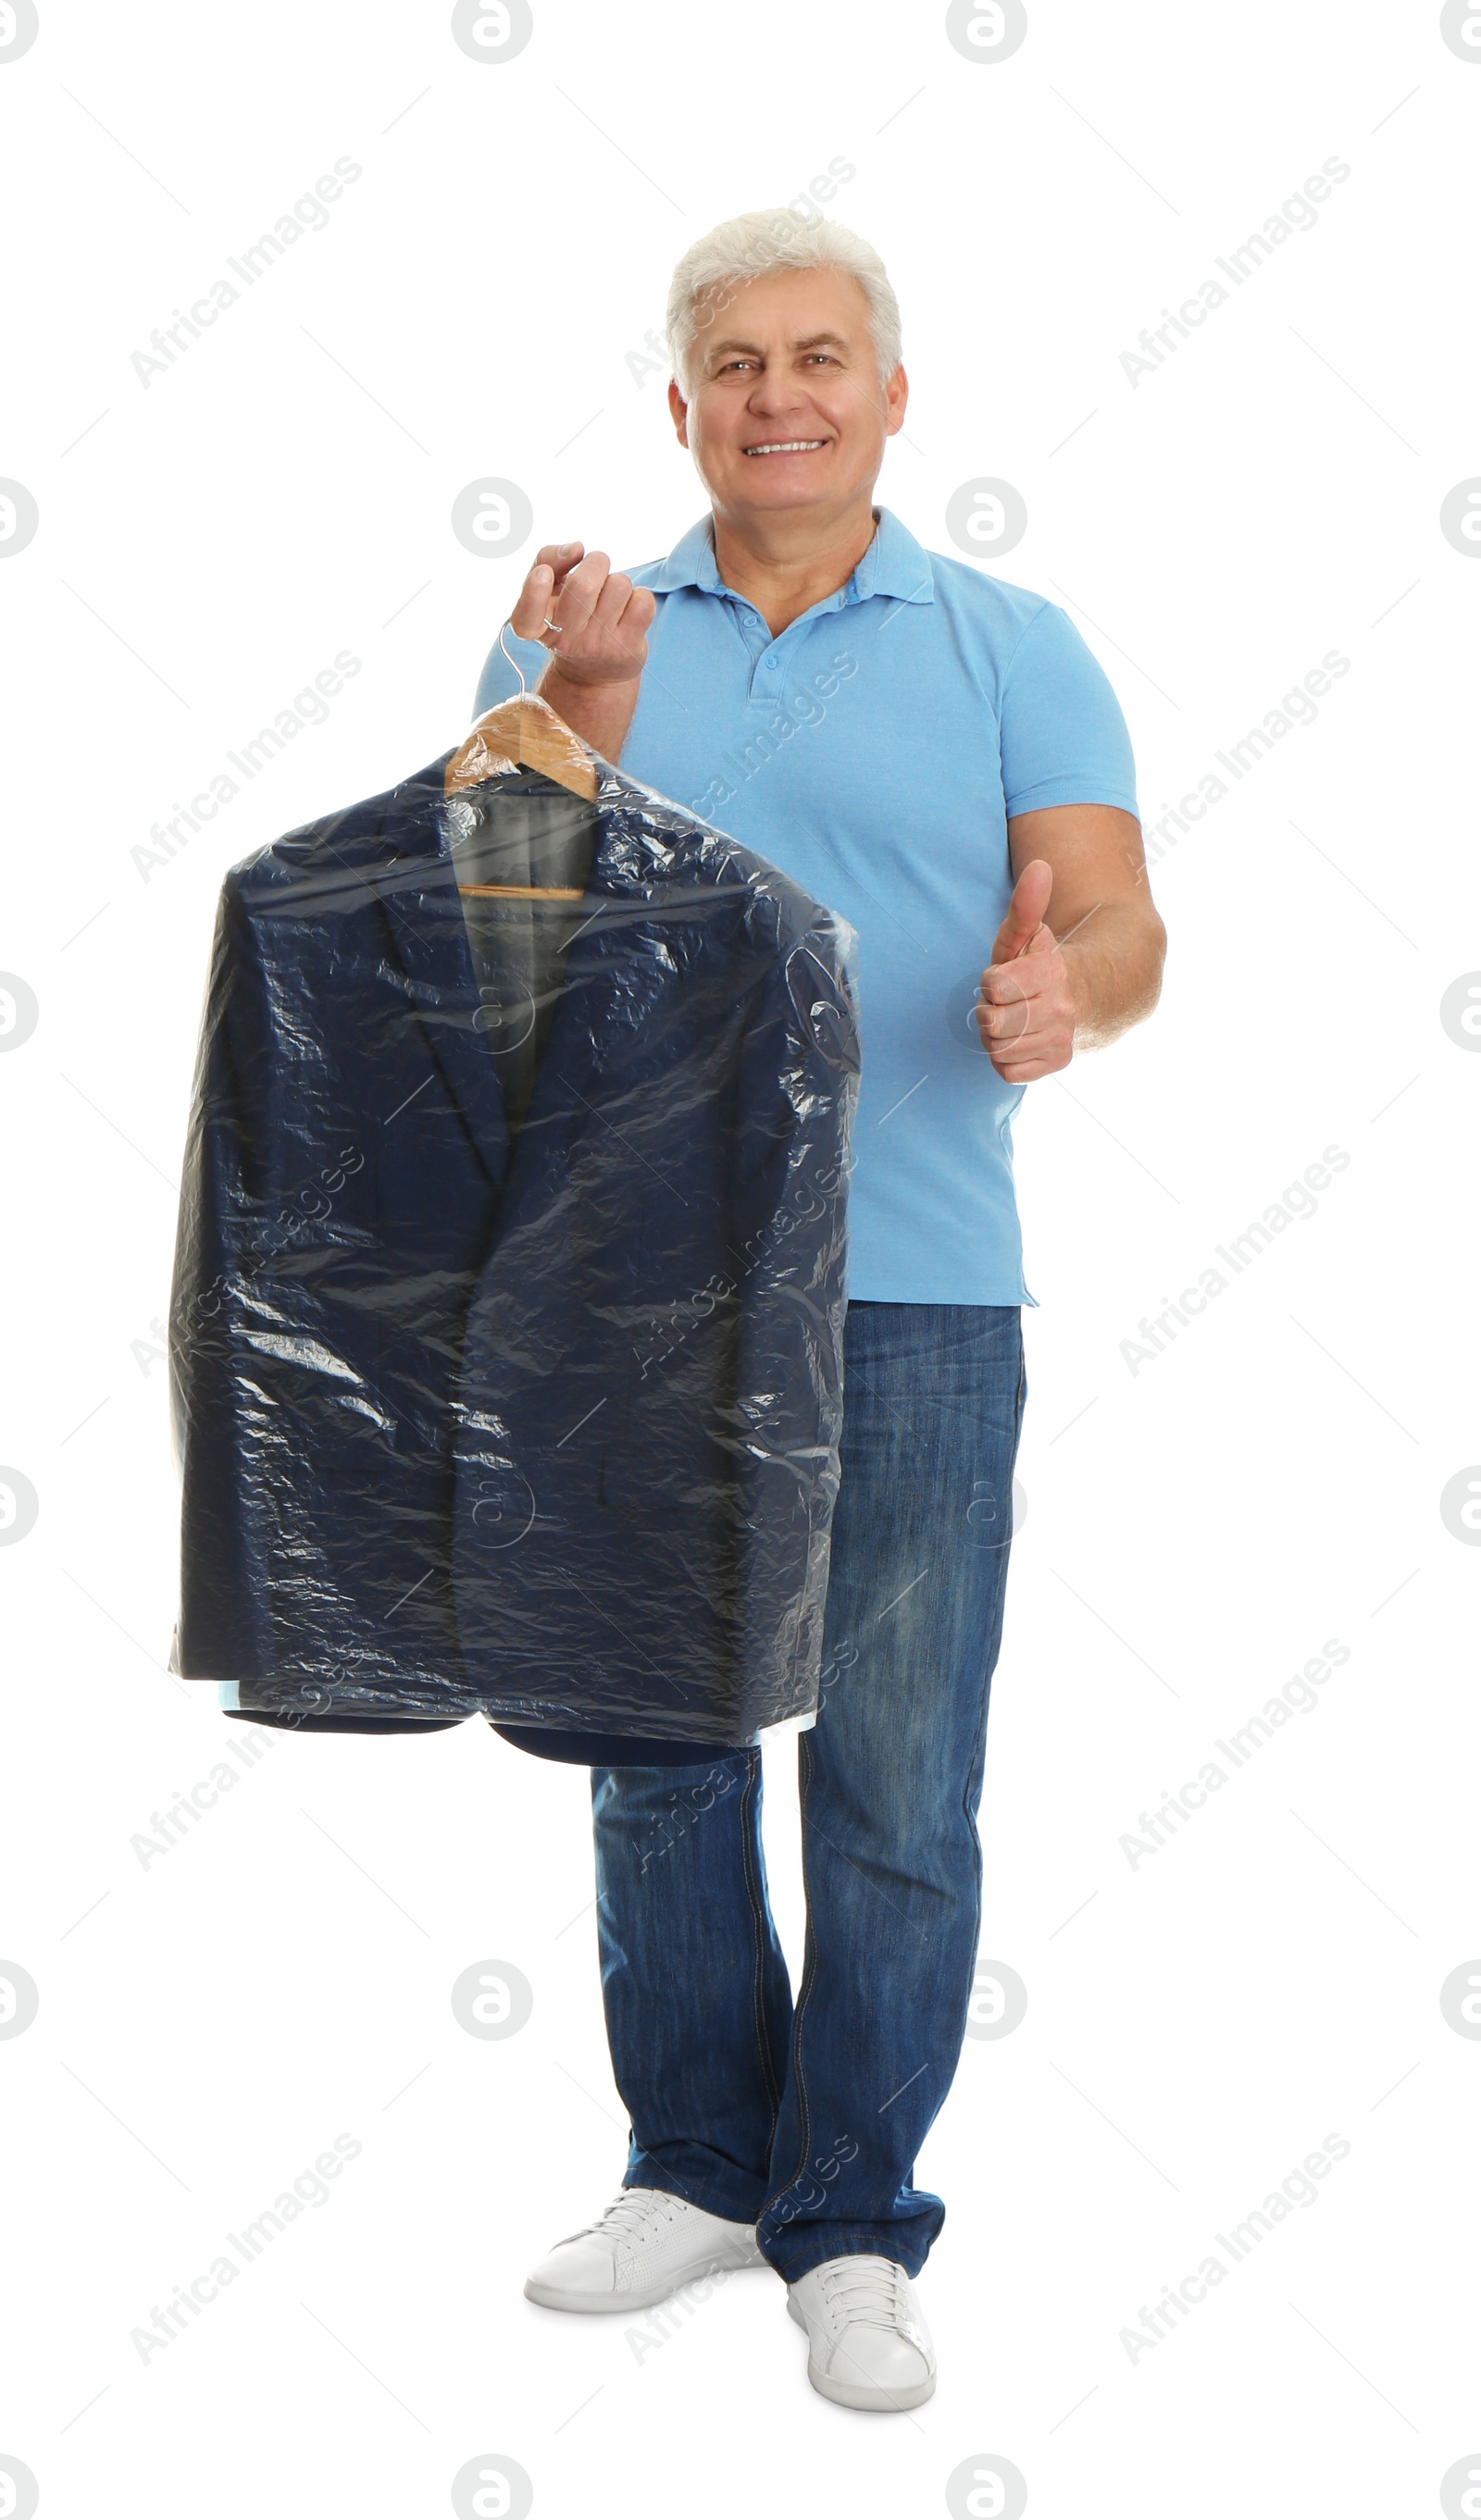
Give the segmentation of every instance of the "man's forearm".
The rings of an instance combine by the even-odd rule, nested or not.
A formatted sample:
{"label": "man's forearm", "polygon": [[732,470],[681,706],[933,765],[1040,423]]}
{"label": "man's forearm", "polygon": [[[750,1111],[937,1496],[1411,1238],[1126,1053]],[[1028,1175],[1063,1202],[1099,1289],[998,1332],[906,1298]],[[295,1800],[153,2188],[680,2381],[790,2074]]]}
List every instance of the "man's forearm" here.
{"label": "man's forearm", "polygon": [[1128,902],[1101,904],[1061,942],[1061,953],[1072,983],[1076,1012],[1074,1045],[1076,1054],[1105,1046],[1152,1012],[1159,997],[1166,937],[1160,919],[1147,906]]}
{"label": "man's forearm", "polygon": [[569,680],[561,673],[559,659],[553,659],[536,686],[539,694],[579,739],[615,767],[618,761],[636,707],[640,685],[637,679],[585,683]]}

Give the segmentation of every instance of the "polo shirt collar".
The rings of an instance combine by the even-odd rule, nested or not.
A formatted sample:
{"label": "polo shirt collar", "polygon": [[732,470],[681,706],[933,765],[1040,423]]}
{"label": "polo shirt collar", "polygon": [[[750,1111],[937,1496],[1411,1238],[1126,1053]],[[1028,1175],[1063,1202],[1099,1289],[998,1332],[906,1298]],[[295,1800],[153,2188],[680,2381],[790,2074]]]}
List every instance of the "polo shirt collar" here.
{"label": "polo shirt collar", "polygon": [[[898,601],[928,603],[934,601],[932,569],[928,554],[890,510],[879,508],[875,537],[840,595],[844,604],[877,596]],[[651,582],[657,593],[689,587],[729,598],[734,594],[721,580],[715,562],[711,517],[705,515],[682,536]]]}

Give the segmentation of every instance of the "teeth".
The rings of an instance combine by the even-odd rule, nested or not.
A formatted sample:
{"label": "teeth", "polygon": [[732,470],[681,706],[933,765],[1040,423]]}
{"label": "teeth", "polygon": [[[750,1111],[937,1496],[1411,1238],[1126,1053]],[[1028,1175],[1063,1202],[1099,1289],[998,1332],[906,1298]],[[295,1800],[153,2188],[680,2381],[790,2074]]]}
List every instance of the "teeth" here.
{"label": "teeth", "polygon": [[822,446],[823,440],[799,440],[795,441],[781,441],[759,445],[746,450],[747,455],[769,454],[775,452],[801,451],[812,451]]}

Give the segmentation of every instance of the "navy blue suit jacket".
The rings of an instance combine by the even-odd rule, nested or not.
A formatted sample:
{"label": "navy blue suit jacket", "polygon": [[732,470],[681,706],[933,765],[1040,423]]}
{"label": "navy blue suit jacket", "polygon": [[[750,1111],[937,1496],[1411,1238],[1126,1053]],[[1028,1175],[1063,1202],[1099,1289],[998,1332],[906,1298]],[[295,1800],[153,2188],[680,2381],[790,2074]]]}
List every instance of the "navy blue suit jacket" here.
{"label": "navy blue suit jacket", "polygon": [[[726,1744],[815,1705],[841,1408],[847,1143],[859,1073],[850,931],[776,869],[601,761],[594,864],[523,1127],[507,1129],[448,844],[442,758],[390,791],[289,835],[228,874],[221,895],[189,1129],[170,1322],[173,1415],[183,1490],[181,1607],[172,1664],[183,1676],[238,1681],[243,1709],[493,1719]],[[544,781],[516,771],[479,792],[544,791]]]}

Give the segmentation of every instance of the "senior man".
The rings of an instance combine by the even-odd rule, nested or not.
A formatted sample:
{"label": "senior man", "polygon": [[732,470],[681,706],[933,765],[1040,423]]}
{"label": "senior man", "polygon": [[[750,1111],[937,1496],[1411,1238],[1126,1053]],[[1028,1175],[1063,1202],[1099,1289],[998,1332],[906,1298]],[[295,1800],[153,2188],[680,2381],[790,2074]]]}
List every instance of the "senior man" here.
{"label": "senior man", "polygon": [[[847,918],[859,934],[863,1073],[854,1138],[842,1442],[818,1719],[797,1736],[807,1935],[795,2002],[766,1898],[758,1747],[694,1765],[592,1769],[603,1993],[615,2080],[631,2118],[623,2189],[597,2222],[561,2242],[528,2278],[529,2298],[569,2312],[638,2309],[711,2270],[768,2265],[785,2278],[816,2389],[844,2406],[887,2412],[920,2405],[935,2388],[935,2353],[912,2286],[945,2219],[941,2199],[914,2183],[916,2155],[950,2087],[965,2033],[980,1919],[979,1805],[989,1689],[1000,1639],[1024,1383],[1019,1307],[1025,1302],[1009,1126],[1024,1088],[1141,1020],[1157,1002],[1165,934],[1148,895],[1127,729],[1108,683],[1062,609],[919,543],[872,492],[908,404],[898,307],[879,256],[843,226],[769,211],[727,221],[683,256],[668,298],[669,410],[710,504],[666,559],[621,573],[577,542],[542,548],[513,613],[515,633],[547,649],[538,689],[596,751],[740,839]],[[516,688],[496,648],[477,693],[480,710]]]}

